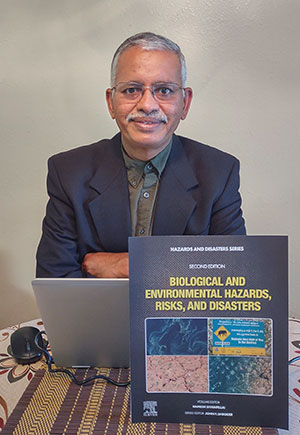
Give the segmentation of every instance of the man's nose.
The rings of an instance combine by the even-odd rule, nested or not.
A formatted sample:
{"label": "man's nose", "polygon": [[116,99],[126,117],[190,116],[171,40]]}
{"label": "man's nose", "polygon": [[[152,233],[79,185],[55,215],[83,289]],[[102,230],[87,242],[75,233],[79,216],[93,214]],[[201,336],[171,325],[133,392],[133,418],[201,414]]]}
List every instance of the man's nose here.
{"label": "man's nose", "polygon": [[152,92],[152,89],[149,87],[145,88],[143,93],[139,101],[138,101],[136,106],[137,110],[142,110],[146,113],[151,113],[152,111],[159,110],[159,105]]}

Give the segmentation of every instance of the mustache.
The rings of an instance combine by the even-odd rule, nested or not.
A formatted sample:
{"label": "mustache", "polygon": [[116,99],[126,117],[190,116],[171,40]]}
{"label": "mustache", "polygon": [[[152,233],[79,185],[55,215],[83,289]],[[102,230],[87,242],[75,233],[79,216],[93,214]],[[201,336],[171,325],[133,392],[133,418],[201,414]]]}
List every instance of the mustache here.
{"label": "mustache", "polygon": [[146,114],[142,111],[138,111],[140,112],[131,113],[126,117],[126,121],[128,122],[139,119],[140,118],[147,122],[147,120],[152,121],[154,120],[157,121],[161,122],[166,123],[168,122],[168,118],[165,114],[161,112],[157,112],[148,114]]}

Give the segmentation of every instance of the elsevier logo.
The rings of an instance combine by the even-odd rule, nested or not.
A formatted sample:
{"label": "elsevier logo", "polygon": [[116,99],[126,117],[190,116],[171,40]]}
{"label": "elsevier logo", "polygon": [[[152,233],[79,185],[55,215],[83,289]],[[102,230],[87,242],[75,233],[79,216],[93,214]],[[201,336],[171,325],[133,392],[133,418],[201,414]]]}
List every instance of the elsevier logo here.
{"label": "elsevier logo", "polygon": [[156,417],[158,414],[158,412],[156,410],[157,405],[157,401],[144,401],[143,404],[143,416],[147,417],[154,416]]}

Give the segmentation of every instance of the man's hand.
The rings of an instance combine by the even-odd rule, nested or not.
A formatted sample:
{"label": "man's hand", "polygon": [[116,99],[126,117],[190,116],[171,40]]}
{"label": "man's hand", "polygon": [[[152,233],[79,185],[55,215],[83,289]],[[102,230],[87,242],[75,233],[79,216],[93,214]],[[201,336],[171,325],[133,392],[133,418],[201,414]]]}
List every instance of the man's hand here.
{"label": "man's hand", "polygon": [[82,270],[87,273],[96,277],[97,278],[129,278],[129,267],[128,252],[118,253],[96,252],[98,253],[89,253],[85,255],[84,260],[82,264]]}

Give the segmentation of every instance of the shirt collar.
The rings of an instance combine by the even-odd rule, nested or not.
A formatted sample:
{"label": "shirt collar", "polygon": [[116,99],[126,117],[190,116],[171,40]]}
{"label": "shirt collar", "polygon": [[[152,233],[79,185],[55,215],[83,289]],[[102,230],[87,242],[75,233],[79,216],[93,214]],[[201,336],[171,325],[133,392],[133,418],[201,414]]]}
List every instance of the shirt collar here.
{"label": "shirt collar", "polygon": [[169,143],[162,151],[149,161],[143,161],[130,158],[122,146],[122,151],[125,164],[128,174],[128,180],[131,184],[134,178],[138,184],[144,173],[151,172],[154,167],[159,177],[160,177],[164,169],[169,156],[172,144],[172,138]]}

